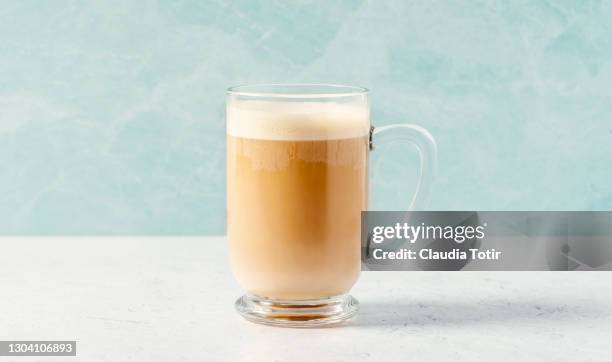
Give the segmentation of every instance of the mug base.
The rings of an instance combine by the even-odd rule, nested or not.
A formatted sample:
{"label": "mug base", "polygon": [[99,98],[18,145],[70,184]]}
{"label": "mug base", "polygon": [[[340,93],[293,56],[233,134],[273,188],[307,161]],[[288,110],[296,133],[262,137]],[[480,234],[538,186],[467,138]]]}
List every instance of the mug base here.
{"label": "mug base", "polygon": [[320,299],[302,300],[298,301],[278,300],[265,298],[248,294],[244,294],[235,303],[235,308],[240,315],[249,321],[256,323],[273,326],[299,328],[312,328],[330,326],[341,323],[355,316],[359,308],[359,301],[350,295],[343,295]]}

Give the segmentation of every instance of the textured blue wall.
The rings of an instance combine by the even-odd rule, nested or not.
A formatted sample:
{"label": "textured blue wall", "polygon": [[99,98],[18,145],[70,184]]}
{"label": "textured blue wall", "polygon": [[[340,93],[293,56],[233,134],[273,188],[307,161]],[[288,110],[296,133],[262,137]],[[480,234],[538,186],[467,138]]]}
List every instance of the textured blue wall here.
{"label": "textured blue wall", "polygon": [[[0,234],[221,234],[224,229],[224,89],[230,85],[255,82],[325,82],[361,85],[371,88],[375,124],[410,121],[428,127],[439,143],[440,169],[431,209],[544,210],[612,209],[612,2],[608,1],[313,1],[57,1],[3,1],[0,10]],[[389,153],[374,168],[374,205],[387,208],[404,208],[414,183],[416,157],[410,148],[385,147],[377,154]]]}

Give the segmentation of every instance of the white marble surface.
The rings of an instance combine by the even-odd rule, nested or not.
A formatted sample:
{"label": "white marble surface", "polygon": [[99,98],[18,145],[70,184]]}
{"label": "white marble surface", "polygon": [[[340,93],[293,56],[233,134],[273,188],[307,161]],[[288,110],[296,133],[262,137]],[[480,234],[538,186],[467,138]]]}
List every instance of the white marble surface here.
{"label": "white marble surface", "polygon": [[224,237],[181,238],[116,238],[0,238],[0,340],[78,340],[78,357],[65,360],[100,361],[384,361],[599,361],[608,360],[612,351],[612,274],[600,272],[364,272],[352,293],[363,303],[359,317],[350,324],[342,327],[310,330],[281,329],[250,324],[234,313],[232,304],[241,291],[230,273]]}

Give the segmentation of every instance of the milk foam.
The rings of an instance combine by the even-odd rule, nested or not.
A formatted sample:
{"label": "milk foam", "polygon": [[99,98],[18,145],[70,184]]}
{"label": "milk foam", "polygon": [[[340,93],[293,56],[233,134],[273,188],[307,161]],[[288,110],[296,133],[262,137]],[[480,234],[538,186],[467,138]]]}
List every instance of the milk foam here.
{"label": "milk foam", "polygon": [[352,138],[366,136],[369,132],[369,111],[366,104],[345,104],[314,102],[284,102],[262,101],[232,101],[227,106],[227,134],[234,137],[271,140],[319,140]]}

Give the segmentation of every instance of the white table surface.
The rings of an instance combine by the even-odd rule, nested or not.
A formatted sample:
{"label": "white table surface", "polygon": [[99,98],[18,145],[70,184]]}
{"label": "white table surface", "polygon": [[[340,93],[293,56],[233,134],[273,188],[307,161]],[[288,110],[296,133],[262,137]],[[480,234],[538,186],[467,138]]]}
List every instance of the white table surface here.
{"label": "white table surface", "polygon": [[[612,349],[612,273],[600,272],[364,272],[353,291],[363,306],[357,319],[342,327],[307,330],[276,328],[252,324],[240,318],[233,310],[233,302],[241,292],[229,269],[225,239],[221,237],[124,238],[0,238],[0,340],[78,340],[78,357],[46,357],[39,360],[96,361],[385,361],[610,361]],[[34,357],[20,357],[17,361],[38,360]]]}

